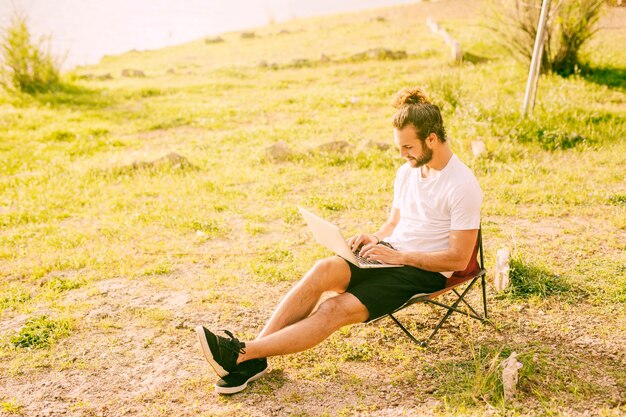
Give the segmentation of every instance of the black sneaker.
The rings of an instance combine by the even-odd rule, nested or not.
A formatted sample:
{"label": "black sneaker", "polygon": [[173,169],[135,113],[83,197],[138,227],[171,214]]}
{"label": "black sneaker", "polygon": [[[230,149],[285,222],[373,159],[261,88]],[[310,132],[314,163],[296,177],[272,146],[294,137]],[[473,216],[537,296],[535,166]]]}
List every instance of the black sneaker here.
{"label": "black sneaker", "polygon": [[267,360],[263,358],[245,361],[239,364],[236,369],[215,383],[215,392],[222,394],[233,394],[242,391],[247,387],[248,383],[258,379],[267,373]]}
{"label": "black sneaker", "polygon": [[225,377],[237,367],[236,361],[240,353],[244,353],[245,344],[234,337],[232,333],[226,330],[224,331],[230,338],[222,337],[214,334],[202,326],[195,327],[195,329],[205,357],[209,363],[220,377]]}

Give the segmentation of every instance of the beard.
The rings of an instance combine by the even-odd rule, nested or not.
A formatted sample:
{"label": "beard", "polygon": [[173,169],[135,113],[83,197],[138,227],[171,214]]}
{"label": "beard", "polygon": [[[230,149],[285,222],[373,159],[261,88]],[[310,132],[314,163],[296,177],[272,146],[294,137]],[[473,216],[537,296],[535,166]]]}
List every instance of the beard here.
{"label": "beard", "polygon": [[426,146],[424,142],[422,142],[422,155],[418,158],[409,158],[409,162],[412,168],[419,168],[426,164],[432,160],[433,153],[431,149]]}

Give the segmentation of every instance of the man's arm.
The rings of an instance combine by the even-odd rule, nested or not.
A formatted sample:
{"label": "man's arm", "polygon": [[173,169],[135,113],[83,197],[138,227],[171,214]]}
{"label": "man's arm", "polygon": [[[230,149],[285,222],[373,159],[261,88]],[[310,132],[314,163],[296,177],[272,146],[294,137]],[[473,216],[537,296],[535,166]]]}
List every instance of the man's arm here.
{"label": "man's arm", "polygon": [[406,265],[434,272],[461,271],[467,267],[477,239],[478,229],[472,230],[452,230],[450,233],[448,250],[432,252],[400,252],[382,245],[369,244],[364,246],[360,254],[367,258],[385,263]]}
{"label": "man's arm", "polygon": [[400,210],[397,208],[392,208],[388,219],[379,229],[375,234],[361,234],[348,239],[348,243],[354,252],[360,245],[375,245],[381,241],[386,237],[390,236],[400,220]]}

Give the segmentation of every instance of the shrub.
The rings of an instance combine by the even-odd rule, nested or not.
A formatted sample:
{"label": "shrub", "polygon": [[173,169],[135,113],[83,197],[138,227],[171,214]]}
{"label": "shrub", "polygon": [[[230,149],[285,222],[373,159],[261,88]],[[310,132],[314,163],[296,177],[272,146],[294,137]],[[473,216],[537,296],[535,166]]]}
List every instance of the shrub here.
{"label": "shrub", "polygon": [[515,258],[511,260],[510,279],[510,286],[507,291],[512,298],[527,298],[533,296],[544,298],[552,295],[568,293],[575,290],[570,286],[560,277],[550,272],[535,266],[526,264],[519,258]]}
{"label": "shrub", "polygon": [[583,44],[592,37],[597,31],[596,23],[599,19],[604,0],[576,0],[562,2],[557,22],[560,29],[558,32],[558,47],[552,60],[551,67],[552,71],[562,75],[569,75],[575,72],[580,65],[578,53]]}
{"label": "shrub", "polygon": [[21,348],[34,348],[43,349],[49,347],[52,341],[69,334],[71,329],[71,325],[69,321],[65,320],[53,320],[44,315],[40,317],[28,319],[24,326],[19,333],[10,338],[10,342],[15,346]]}
{"label": "shrub", "polygon": [[49,52],[45,50],[43,39],[38,43],[33,43],[27,24],[26,18],[22,14],[15,13],[12,17],[9,25],[0,41],[1,53],[0,82],[7,89],[12,89],[30,94],[48,91],[60,85],[60,71],[59,66],[54,60]]}
{"label": "shrub", "polygon": [[[541,60],[541,67],[543,72],[553,72],[565,76],[570,75],[578,71],[581,66],[579,52],[584,43],[590,39],[597,31],[596,25],[600,17],[605,0],[552,0],[546,24],[544,51]],[[503,0],[493,3],[489,28],[496,32],[498,41],[517,59],[525,63],[529,63],[532,57],[541,8],[542,0],[516,0],[510,1]]]}

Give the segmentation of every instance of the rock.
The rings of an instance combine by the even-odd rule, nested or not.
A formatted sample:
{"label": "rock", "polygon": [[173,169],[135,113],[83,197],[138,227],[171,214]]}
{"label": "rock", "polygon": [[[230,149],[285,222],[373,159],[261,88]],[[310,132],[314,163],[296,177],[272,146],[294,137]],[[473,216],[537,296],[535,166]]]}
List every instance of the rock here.
{"label": "rock", "polygon": [[165,156],[155,160],[147,162],[143,161],[136,161],[132,163],[131,167],[135,169],[146,169],[155,168],[166,166],[170,166],[173,168],[188,168],[193,166],[186,158],[174,152],[171,152]]}
{"label": "rock", "polygon": [[462,61],[463,55],[462,49],[459,41],[453,40],[450,45],[451,49],[451,56],[453,61],[459,63]]}
{"label": "rock", "polygon": [[519,369],[523,366],[522,363],[517,361],[517,352],[512,352],[509,357],[500,364],[503,368],[502,375],[502,379],[504,394],[504,399],[507,403],[513,400],[517,391],[517,385],[519,377]]}
{"label": "rock", "polygon": [[296,59],[292,61],[291,66],[297,68],[307,67],[311,65],[310,61],[307,59]]}
{"label": "rock", "polygon": [[107,74],[104,74],[96,76],[96,79],[99,80],[108,80],[113,79],[113,76],[109,73],[105,73]]}
{"label": "rock", "polygon": [[252,39],[256,37],[256,34],[253,32],[242,32],[241,34],[241,38],[244,39]]}
{"label": "rock", "polygon": [[165,72],[168,74],[175,74],[175,70],[174,68],[170,68]]}
{"label": "rock", "polygon": [[433,19],[430,17],[429,16],[426,20],[426,23],[430,30],[434,33],[438,33],[440,29],[440,27],[438,23]]}
{"label": "rock", "polygon": [[93,310],[87,315],[87,319],[93,321],[101,320],[112,316],[112,311],[108,309],[95,309],[97,310]]}
{"label": "rock", "polygon": [[175,168],[186,167],[192,166],[191,165],[188,160],[184,157],[174,152],[170,152],[165,156],[154,161],[154,165],[164,164],[168,164]]}
{"label": "rock", "polygon": [[287,160],[293,156],[293,153],[285,141],[280,141],[270,146],[265,149],[265,154],[268,159],[274,162],[281,162]]}
{"label": "rock", "polygon": [[474,157],[478,157],[482,155],[482,154],[486,152],[486,146],[484,142],[480,140],[476,140],[471,142],[472,154],[473,152]]}
{"label": "rock", "polygon": [[224,42],[224,39],[219,36],[215,37],[207,38],[205,40],[205,44],[212,44]]}
{"label": "rock", "polygon": [[494,285],[497,291],[500,292],[504,290],[508,287],[509,283],[510,261],[510,251],[507,247],[503,247],[498,250],[496,256],[496,271],[494,279]]}
{"label": "rock", "polygon": [[428,394],[432,394],[436,392],[438,390],[438,386],[434,385],[429,385],[431,386],[427,386],[424,390],[424,393]]}
{"label": "rock", "polygon": [[354,146],[345,141],[333,141],[321,145],[316,148],[316,151],[329,153],[334,152],[339,153],[343,153],[347,151]]}
{"label": "rock", "polygon": [[130,77],[141,78],[145,77],[145,73],[143,71],[134,69],[123,69],[121,73],[122,77]]}
{"label": "rock", "polygon": [[402,50],[393,51],[385,48],[373,48],[360,53],[355,54],[350,57],[351,60],[361,60],[372,59],[385,60],[390,59],[392,60],[403,59],[407,57],[406,51]]}
{"label": "rock", "polygon": [[388,143],[382,142],[378,142],[371,140],[370,140],[366,142],[364,146],[367,148],[372,148],[377,149],[381,151],[386,151],[392,146]]}
{"label": "rock", "polygon": [[446,44],[451,45],[454,40],[452,37],[445,29],[441,28],[439,31],[440,36],[441,36]]}

